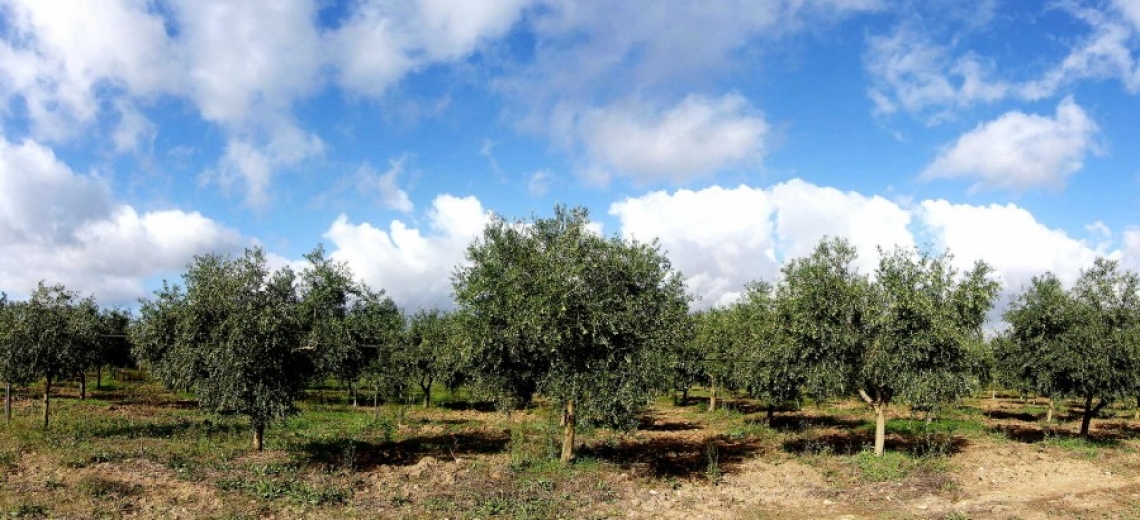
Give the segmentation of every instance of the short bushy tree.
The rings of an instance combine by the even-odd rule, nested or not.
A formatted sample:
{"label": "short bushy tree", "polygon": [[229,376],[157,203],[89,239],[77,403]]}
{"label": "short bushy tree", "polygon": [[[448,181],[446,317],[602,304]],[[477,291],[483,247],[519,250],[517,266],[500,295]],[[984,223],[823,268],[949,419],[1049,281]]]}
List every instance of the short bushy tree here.
{"label": "short bushy tree", "polygon": [[455,296],[469,334],[468,351],[475,383],[525,401],[536,389],[563,409],[562,463],[568,463],[573,455],[575,429],[579,419],[631,428],[655,391],[667,385],[666,352],[684,338],[688,301],[682,279],[656,245],[599,236],[590,230],[587,210],[557,207],[553,218],[511,222],[496,217],[467,251],[469,266],[458,269],[454,277]]}
{"label": "short bushy tree", "polygon": [[93,298],[81,299],[78,294],[60,285],[47,286],[42,281],[27,302],[13,307],[11,335],[9,340],[17,351],[12,359],[19,364],[14,373],[27,378],[43,378],[45,382],[43,398],[43,424],[46,429],[50,423],[51,395],[52,384],[60,378],[74,374],[82,368],[85,358],[84,354],[97,340],[98,330],[96,316],[90,310],[96,307]]}
{"label": "short bushy tree", "polygon": [[754,397],[765,401],[767,408],[767,420],[771,425],[777,407],[788,403],[797,404],[801,400],[804,389],[804,372],[797,358],[799,352],[784,334],[776,321],[778,304],[773,286],[763,282],[753,282],[747,286],[745,292],[733,308],[736,319],[740,345],[739,354],[744,359],[740,366],[739,377],[744,388]]}
{"label": "short bushy tree", "polygon": [[876,416],[875,454],[882,455],[885,441],[885,410],[896,398],[915,407],[929,410],[967,395],[978,386],[977,347],[982,341],[982,325],[1000,286],[991,277],[991,269],[980,261],[961,277],[952,266],[949,254],[933,256],[922,252],[900,248],[882,255],[869,305],[874,309],[873,332],[856,366],[856,387],[860,396],[874,409]]}
{"label": "short bushy tree", "polygon": [[410,376],[419,387],[422,393],[422,403],[425,408],[431,405],[431,390],[434,383],[441,382],[453,389],[461,377],[461,345],[458,327],[453,314],[435,309],[419,311],[409,318],[403,354]]}
{"label": "short bushy tree", "polygon": [[314,373],[313,346],[305,344],[307,337],[299,311],[295,274],[287,268],[271,272],[261,249],[250,249],[237,258],[213,254],[197,256],[183,277],[184,289],[168,285],[156,293],[155,300],[143,302],[139,319],[130,331],[139,357],[153,373],[171,387],[193,391],[204,409],[222,413],[240,413],[250,418],[253,431],[253,448],[262,450],[265,426],[296,412],[294,403]]}
{"label": "short bushy tree", "polygon": [[1092,418],[1112,401],[1134,394],[1140,382],[1140,293],[1140,278],[1134,273],[1122,270],[1117,261],[1098,259],[1092,267],[1083,271],[1072,289],[1066,292],[1059,279],[1050,274],[1034,278],[1030,286],[1012,302],[1004,318],[1011,326],[1008,341],[999,355],[1011,377],[1024,382],[1029,389],[1053,397],[1070,397],[1080,399],[1083,406],[1080,434],[1087,438]]}
{"label": "short bushy tree", "polygon": [[692,317],[693,321],[693,334],[692,341],[695,351],[701,355],[702,372],[708,384],[710,397],[707,411],[716,411],[718,404],[718,399],[723,391],[737,389],[738,371],[741,364],[741,338],[740,329],[734,307],[716,307],[695,313]]}

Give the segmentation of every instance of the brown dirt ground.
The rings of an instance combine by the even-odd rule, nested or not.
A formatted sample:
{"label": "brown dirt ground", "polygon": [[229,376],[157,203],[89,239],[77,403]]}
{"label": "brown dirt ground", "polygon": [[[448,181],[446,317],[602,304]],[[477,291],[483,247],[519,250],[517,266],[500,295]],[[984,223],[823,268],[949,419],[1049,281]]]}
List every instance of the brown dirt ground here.
{"label": "brown dirt ground", "polygon": [[[574,482],[568,492],[583,494],[576,506],[553,515],[568,518],[698,519],[775,518],[1055,519],[1060,518],[1140,518],[1140,455],[1136,421],[1111,419],[1093,423],[1099,439],[1116,442],[1110,449],[1082,448],[1041,441],[1046,436],[1071,437],[1071,411],[1063,424],[1048,432],[1020,412],[1016,400],[984,400],[979,403],[987,427],[997,435],[971,435],[938,469],[918,468],[899,480],[869,483],[853,476],[848,457],[797,453],[771,439],[732,438],[710,425],[694,407],[656,409],[637,432],[590,439],[581,454],[602,461],[600,469],[583,477],[597,482]],[[68,469],[46,454],[23,453],[0,474],[0,492],[51,500],[50,482],[66,488],[98,487],[114,497],[115,510],[104,510],[107,501],[93,495],[68,504],[51,504],[52,517],[194,518],[231,516],[234,510],[265,518],[321,518],[331,516],[372,518],[443,517],[417,509],[417,505],[456,497],[456,492],[494,494],[521,483],[511,475],[510,454],[502,449],[464,450],[462,437],[456,437],[457,451],[421,452],[398,463],[368,464],[349,476],[308,472],[299,479],[350,479],[353,492],[347,504],[324,509],[266,502],[217,488],[209,474],[199,481],[180,479],[171,468],[149,460],[127,459]],[[482,442],[506,443],[510,437],[499,414],[493,426],[488,412],[439,410],[416,413],[426,420],[414,434],[423,437],[450,435],[436,421],[482,425]],[[289,453],[269,451],[244,456],[234,464],[286,463]],[[722,474],[714,484],[704,472],[708,447],[715,445]],[[819,437],[851,435],[841,420],[831,426],[812,423],[813,433]],[[823,414],[803,410],[794,415],[804,422],[819,421]],[[454,516],[472,516],[459,509]],[[508,422],[528,420],[522,415]]]}

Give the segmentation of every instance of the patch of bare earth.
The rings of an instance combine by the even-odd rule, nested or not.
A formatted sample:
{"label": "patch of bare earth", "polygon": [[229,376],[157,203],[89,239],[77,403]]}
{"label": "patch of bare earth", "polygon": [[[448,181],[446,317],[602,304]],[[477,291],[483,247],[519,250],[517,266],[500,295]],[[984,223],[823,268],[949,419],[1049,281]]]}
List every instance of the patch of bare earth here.
{"label": "patch of bare earth", "polygon": [[[224,505],[215,488],[206,484],[181,480],[168,468],[150,461],[137,459],[94,464],[83,468],[63,468],[49,458],[35,454],[24,454],[14,467],[9,468],[5,475],[5,489],[23,501],[48,505],[54,517],[85,517],[96,511],[115,516],[145,518],[198,518],[218,513],[224,509]],[[76,500],[61,501],[59,491],[66,489],[81,491],[69,495],[83,497]]]}

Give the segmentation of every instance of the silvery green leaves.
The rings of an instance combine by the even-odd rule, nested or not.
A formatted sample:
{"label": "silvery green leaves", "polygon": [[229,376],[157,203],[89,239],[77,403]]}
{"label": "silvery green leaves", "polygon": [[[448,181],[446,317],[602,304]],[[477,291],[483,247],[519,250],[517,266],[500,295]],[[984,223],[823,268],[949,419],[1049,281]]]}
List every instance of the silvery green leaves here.
{"label": "silvery green leaves", "polygon": [[1091,421],[1098,411],[1112,401],[1137,394],[1140,390],[1140,278],[1135,273],[1123,270],[1115,260],[1097,259],[1092,267],[1083,271],[1072,288],[1066,291],[1060,280],[1050,273],[1034,278],[1029,287],[1012,302],[1004,317],[1011,327],[1005,338],[997,343],[996,354],[1005,379],[1023,388],[1052,398],[1067,397],[1082,400],[1083,414],[1080,432],[1083,437],[1088,435]]}
{"label": "silvery green leaves", "polygon": [[269,423],[295,413],[294,404],[314,372],[313,351],[305,347],[306,329],[295,287],[296,277],[288,267],[271,272],[261,249],[250,249],[238,258],[213,254],[197,256],[183,276],[184,288],[167,285],[157,293],[154,300],[143,302],[139,319],[130,332],[138,356],[167,386],[195,392],[203,409],[221,413],[238,413],[249,417],[254,429],[254,449],[261,449],[264,429]]}
{"label": "silvery green leaves", "polygon": [[553,218],[522,221],[493,220],[466,253],[469,266],[458,270],[453,279],[456,300],[470,340],[467,345],[474,383],[515,403],[526,403],[536,390],[565,408],[563,461],[569,461],[572,452],[574,424],[579,418],[626,427],[635,425],[637,416],[655,391],[668,385],[668,351],[688,338],[688,300],[681,278],[656,245],[603,237],[590,230],[586,209],[557,207]]}

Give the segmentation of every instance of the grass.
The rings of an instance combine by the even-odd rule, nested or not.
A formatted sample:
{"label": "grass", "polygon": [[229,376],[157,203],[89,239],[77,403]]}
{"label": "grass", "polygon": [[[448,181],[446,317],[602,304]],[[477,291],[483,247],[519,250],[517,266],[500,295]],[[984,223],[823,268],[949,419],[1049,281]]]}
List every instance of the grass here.
{"label": "grass", "polygon": [[1086,460],[1133,450],[1129,430],[1123,426],[1087,442],[1020,418],[1035,413],[1032,402],[997,418],[985,414],[979,400],[945,410],[929,422],[898,405],[888,425],[888,453],[878,458],[868,451],[874,439],[870,413],[856,401],[810,403],[801,409],[783,408],[769,426],[762,404],[728,394],[717,412],[708,412],[703,392],[694,391],[687,406],[674,406],[668,395],[660,398],[638,432],[618,432],[602,428],[581,428],[576,462],[568,467],[558,463],[561,435],[552,412],[544,408],[506,413],[490,411],[466,392],[433,391],[434,408],[402,404],[353,407],[339,388],[319,388],[298,404],[302,413],[267,430],[265,453],[251,453],[249,424],[239,417],[205,415],[196,409],[190,395],[168,392],[138,371],[122,371],[117,378],[106,377],[102,391],[89,386],[89,400],[79,401],[74,387],[60,385],[50,431],[40,428],[35,388],[21,394],[12,426],[0,428],[0,518],[99,517],[130,510],[142,515],[169,516],[184,509],[215,517],[359,516],[365,510],[372,516],[423,518],[539,518],[625,515],[620,499],[632,490],[721,485],[745,462],[759,457],[774,464],[793,459],[817,467],[837,491],[902,482],[935,493],[955,493],[955,484],[946,477],[956,454],[971,443],[1030,442]]}

